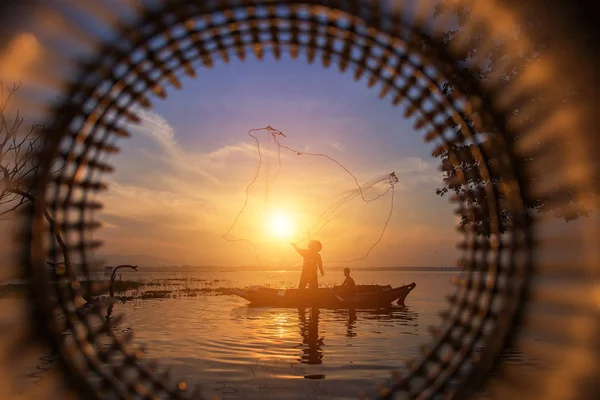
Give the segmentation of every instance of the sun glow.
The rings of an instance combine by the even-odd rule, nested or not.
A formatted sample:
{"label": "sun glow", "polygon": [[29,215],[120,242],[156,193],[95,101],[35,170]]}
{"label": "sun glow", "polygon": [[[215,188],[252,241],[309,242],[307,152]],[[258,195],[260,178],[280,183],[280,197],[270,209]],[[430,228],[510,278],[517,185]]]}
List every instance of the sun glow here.
{"label": "sun glow", "polygon": [[283,213],[276,213],[271,216],[269,221],[269,225],[271,234],[277,238],[284,239],[290,238],[292,236],[294,228],[291,218],[287,215]]}

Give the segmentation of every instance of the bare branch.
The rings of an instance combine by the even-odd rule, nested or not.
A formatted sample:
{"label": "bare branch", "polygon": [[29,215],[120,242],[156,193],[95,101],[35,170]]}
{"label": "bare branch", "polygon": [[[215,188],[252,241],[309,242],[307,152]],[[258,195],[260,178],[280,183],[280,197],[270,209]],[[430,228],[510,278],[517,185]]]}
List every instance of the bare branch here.
{"label": "bare branch", "polygon": [[[12,87],[5,86],[0,80],[0,169],[1,173],[0,206],[9,206],[0,212],[0,221],[8,219],[12,213],[25,204],[36,201],[36,193],[28,184],[29,180],[37,175],[39,167],[37,160],[33,156],[42,143],[37,131],[44,126],[33,124],[26,133],[21,131],[25,119],[17,110],[13,118],[7,115],[6,111],[13,96],[20,89],[21,83],[13,82]],[[64,241],[55,222],[46,209],[43,214],[50,226],[50,230],[62,252],[65,265],[70,272],[72,270],[71,265]]]}
{"label": "bare branch", "polygon": [[[61,249],[67,271],[72,271],[69,255],[67,251],[66,246],[58,229],[55,222],[50,215],[47,210],[44,210],[44,216],[50,225],[50,229]],[[23,197],[27,199],[32,202],[36,200],[35,196],[23,191],[16,189],[8,189],[8,191]]]}
{"label": "bare branch", "polygon": [[[29,199],[27,199],[25,200],[19,201],[17,204],[10,208],[4,211],[0,212],[0,216],[8,215],[9,214],[15,211],[20,207],[29,201]],[[19,195],[15,195],[15,197],[10,201],[13,202],[14,202]]]}
{"label": "bare branch", "polygon": [[2,170],[4,176],[3,177],[2,181],[6,181],[8,183],[10,179],[9,173],[7,168],[6,168],[0,164],[0,170]]}
{"label": "bare branch", "polygon": [[37,176],[39,164],[33,157],[41,145],[41,139],[37,131],[43,128],[43,125],[32,124],[27,131],[23,130],[24,118],[17,109],[13,117],[6,114],[11,100],[22,84],[14,81],[11,87],[0,82],[0,168],[2,172],[2,187],[0,191],[0,205],[4,206],[11,204],[9,208],[0,211],[0,215],[8,215],[30,200],[14,191],[17,190],[21,193],[26,193],[31,196],[36,195],[28,185],[32,178]]}

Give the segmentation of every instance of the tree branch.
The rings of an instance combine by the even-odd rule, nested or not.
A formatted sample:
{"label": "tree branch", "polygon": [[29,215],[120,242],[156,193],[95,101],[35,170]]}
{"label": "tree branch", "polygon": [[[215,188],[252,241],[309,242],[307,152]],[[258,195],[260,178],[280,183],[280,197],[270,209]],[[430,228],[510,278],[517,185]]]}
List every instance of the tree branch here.
{"label": "tree branch", "polygon": [[114,268],[110,278],[110,298],[114,297],[114,282],[116,277],[116,273],[118,269],[125,268],[129,268],[135,270],[137,273],[137,266],[129,265],[120,265]]}
{"label": "tree branch", "polygon": [[[55,222],[50,215],[47,210],[44,210],[44,215],[50,226],[50,229],[58,243],[63,255],[65,266],[68,272],[73,271],[72,268],[66,246],[58,229]],[[14,193],[26,198],[30,201],[35,202],[36,198],[32,195],[28,193],[18,189],[8,189],[9,192]]]}
{"label": "tree branch", "polygon": [[1,169],[4,175],[3,181],[9,182],[10,180],[9,172],[8,169],[0,164],[0,171]]}

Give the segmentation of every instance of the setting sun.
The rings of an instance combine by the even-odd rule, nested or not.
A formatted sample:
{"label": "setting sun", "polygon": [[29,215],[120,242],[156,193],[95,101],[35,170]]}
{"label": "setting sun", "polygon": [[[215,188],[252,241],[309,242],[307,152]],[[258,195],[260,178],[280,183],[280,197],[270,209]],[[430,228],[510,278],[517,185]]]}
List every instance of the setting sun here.
{"label": "setting sun", "polygon": [[293,231],[293,225],[291,220],[288,215],[280,213],[271,215],[269,224],[270,226],[270,231],[275,237],[283,239],[288,238],[292,235]]}

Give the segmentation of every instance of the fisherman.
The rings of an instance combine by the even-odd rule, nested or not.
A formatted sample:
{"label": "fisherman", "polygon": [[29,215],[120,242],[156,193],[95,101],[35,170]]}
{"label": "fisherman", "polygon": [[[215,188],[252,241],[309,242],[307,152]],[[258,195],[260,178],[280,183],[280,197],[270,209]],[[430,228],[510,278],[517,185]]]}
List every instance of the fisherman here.
{"label": "fisherman", "polygon": [[354,294],[356,285],[354,280],[350,275],[350,269],[346,267],[344,270],[345,279],[342,285],[339,287],[341,291],[345,294],[351,295]]}
{"label": "fisherman", "polygon": [[321,276],[324,276],[323,263],[319,253],[322,249],[322,244],[316,240],[310,240],[307,245],[306,249],[299,248],[296,243],[290,243],[294,248],[304,259],[302,271],[299,285],[299,289],[305,289],[307,285],[310,290],[316,290],[318,287],[318,282],[317,269],[319,269]]}

